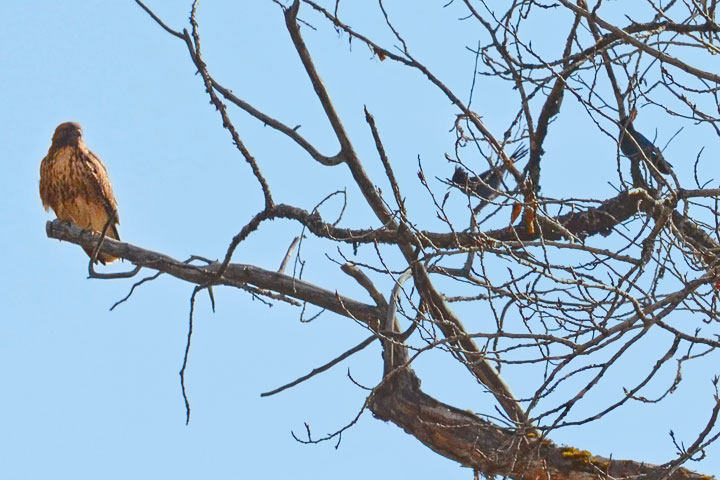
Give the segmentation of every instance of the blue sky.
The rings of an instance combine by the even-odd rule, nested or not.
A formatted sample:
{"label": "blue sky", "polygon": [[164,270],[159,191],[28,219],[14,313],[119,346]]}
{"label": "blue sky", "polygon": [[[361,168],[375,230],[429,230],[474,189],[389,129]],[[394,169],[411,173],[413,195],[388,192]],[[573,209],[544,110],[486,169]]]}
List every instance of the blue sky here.
{"label": "blue sky", "polygon": [[[0,183],[4,275],[0,287],[4,313],[0,322],[0,476],[7,479],[174,478],[361,478],[400,475],[404,478],[471,478],[471,472],[435,454],[393,425],[382,423],[366,413],[335,450],[333,442],[309,447],[292,440],[290,430],[302,435],[306,420],[317,436],[336,430],[355,416],[366,395],[346,378],[348,367],[357,381],[372,387],[382,371],[377,344],[312,381],[273,397],[261,400],[259,394],[302,375],[366,338],[367,332],[346,319],[325,313],[311,323],[300,323],[298,310],[282,305],[269,308],[237,290],[216,289],[217,311],[213,314],[206,296],[199,296],[187,384],[193,413],[187,427],[178,374],[184,350],[191,285],[164,276],[140,288],[129,301],[110,312],[109,307],[128,292],[133,280],[87,280],[87,258],[80,248],[47,239],[43,226],[54,215],[43,212],[38,192],[39,165],[56,124],[72,120],[83,124],[86,143],[107,165],[119,206],[121,239],[183,259],[193,254],[221,258],[232,236],[262,207],[262,198],[249,169],[229,140],[181,41],[166,34],[133,2],[4,0],[0,5],[0,90],[3,174]],[[448,176],[452,168],[442,157],[452,149],[454,108],[416,74],[373,57],[366,47],[339,36],[316,17],[308,17],[319,30],[302,29],[320,70],[371,177],[388,192],[362,112],[363,104],[374,114],[400,182],[423,228],[442,228],[416,176],[419,155],[436,191],[446,192],[434,176]],[[201,2],[199,15],[205,60],[216,79],[255,106],[289,124],[302,125],[301,132],[328,155],[337,148],[286,33],[280,9],[270,1],[256,2]],[[712,361],[699,376],[689,372],[685,387],[660,407],[631,407],[591,427],[561,430],[551,439],[613,457],[658,462],[669,460],[674,450],[667,433],[670,428],[689,439],[712,401]],[[347,170],[318,166],[288,141],[234,109],[230,109],[241,135],[265,172],[277,200],[309,209],[331,192],[347,187],[350,201],[345,226],[375,226]],[[613,162],[582,161],[577,151],[614,153],[614,143],[603,135],[583,136],[593,125],[578,106],[566,101],[567,116],[561,115],[553,128],[573,132],[571,140],[553,139],[544,169],[546,195],[610,197]],[[457,45],[473,45],[471,32],[455,26],[461,10],[428,4],[414,6],[417,17],[398,15],[398,23],[431,68],[447,73],[443,80],[460,92],[469,92],[474,56]],[[481,410],[491,404],[488,397],[447,354],[429,353],[415,364],[427,392],[462,408]],[[233,261],[276,269],[299,225],[276,220],[238,249]],[[364,301],[370,301],[325,255],[340,258],[334,246],[308,239],[302,253],[308,264],[304,278]],[[475,105],[492,131],[501,132],[512,117],[500,95],[476,92]],[[182,2],[147,2],[173,28],[185,28],[189,7]],[[388,45],[394,44],[389,32],[377,29],[380,13],[362,14],[347,3],[347,14],[357,29],[367,28]],[[670,146],[666,154],[677,166],[678,151],[705,133],[691,130]],[[709,473],[720,469],[713,447],[707,460],[690,466]],[[665,123],[658,133],[667,140],[677,128]],[[340,209],[338,201],[322,208],[329,218]],[[550,31],[544,41],[555,42]]]}

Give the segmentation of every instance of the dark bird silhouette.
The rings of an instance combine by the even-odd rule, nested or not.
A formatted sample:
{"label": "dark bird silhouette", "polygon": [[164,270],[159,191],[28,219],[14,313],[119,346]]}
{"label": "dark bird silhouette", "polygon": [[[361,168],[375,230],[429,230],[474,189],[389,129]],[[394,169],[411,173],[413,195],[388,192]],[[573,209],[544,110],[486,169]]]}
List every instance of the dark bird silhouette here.
{"label": "dark bird silhouette", "polygon": [[[457,166],[452,177],[449,181],[462,190],[475,195],[483,200],[483,204],[487,203],[498,196],[501,182],[506,172],[505,164],[501,163],[480,174],[479,176],[469,176],[467,171],[461,167]],[[523,158],[528,152],[526,147],[520,146],[511,154],[510,159],[514,162]]]}
{"label": "dark bird silhouette", "polygon": [[636,115],[632,114],[624,123],[624,127],[620,133],[620,148],[623,154],[627,156],[632,162],[639,162],[645,157],[656,167],[659,172],[666,175],[671,173],[671,166],[664,158],[660,150],[642,134],[635,129],[632,122]]}

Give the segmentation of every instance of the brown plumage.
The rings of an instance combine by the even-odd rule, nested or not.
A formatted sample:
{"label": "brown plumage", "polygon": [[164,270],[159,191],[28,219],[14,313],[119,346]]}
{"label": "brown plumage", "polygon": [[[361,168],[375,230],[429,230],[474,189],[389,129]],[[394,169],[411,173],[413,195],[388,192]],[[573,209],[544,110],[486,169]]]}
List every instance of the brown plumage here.
{"label": "brown plumage", "polygon": [[[106,169],[98,157],[91,152],[85,145],[82,138],[82,129],[78,123],[68,122],[59,125],[56,129],[48,153],[41,163],[40,172],[40,194],[45,211],[52,207],[59,220],[69,222],[83,229],[101,233],[109,219],[115,211],[115,218],[105,235],[120,240],[116,225],[120,222],[117,213],[117,206]],[[113,261],[117,258],[99,253],[97,260],[104,264]],[[92,249],[83,248],[88,255],[92,256]]]}

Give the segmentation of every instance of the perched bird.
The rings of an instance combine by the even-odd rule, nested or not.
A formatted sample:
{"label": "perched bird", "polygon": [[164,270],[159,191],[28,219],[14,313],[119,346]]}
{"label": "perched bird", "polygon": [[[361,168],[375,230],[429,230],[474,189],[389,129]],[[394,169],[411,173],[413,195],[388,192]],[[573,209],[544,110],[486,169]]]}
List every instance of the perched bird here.
{"label": "perched bird", "polygon": [[660,150],[644,136],[634,128],[632,121],[636,115],[632,114],[624,123],[624,128],[621,129],[620,136],[620,148],[623,154],[627,156],[632,162],[640,162],[645,156],[655,166],[661,174],[671,174],[671,166],[664,158]]}
{"label": "perched bird", "polygon": [[[117,215],[117,206],[106,169],[98,157],[91,152],[85,145],[82,138],[82,130],[79,124],[72,122],[59,124],[55,131],[48,153],[42,161],[40,168],[40,194],[45,211],[52,208],[59,220],[69,222],[83,229],[101,233],[109,220],[114,217],[107,231],[106,236],[120,240],[116,225],[120,222]],[[116,260],[116,258],[105,254],[98,254],[97,260],[103,264]],[[88,255],[92,256],[92,249],[83,247]]]}
{"label": "perched bird", "polygon": [[[499,188],[502,180],[506,172],[505,164],[501,163],[477,176],[469,176],[466,170],[459,166],[457,166],[452,177],[449,181],[465,191],[473,193],[483,200],[483,204],[487,203],[499,195]],[[528,152],[527,148],[520,146],[511,154],[510,159],[514,162],[523,158]]]}

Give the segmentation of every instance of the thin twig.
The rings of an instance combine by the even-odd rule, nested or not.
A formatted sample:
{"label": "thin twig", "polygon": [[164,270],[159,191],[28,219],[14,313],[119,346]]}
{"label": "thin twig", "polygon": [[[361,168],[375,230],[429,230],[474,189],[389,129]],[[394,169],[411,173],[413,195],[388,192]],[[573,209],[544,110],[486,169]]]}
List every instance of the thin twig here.
{"label": "thin twig", "polygon": [[287,384],[270,391],[261,394],[260,397],[267,397],[281,392],[282,391],[297,385],[311,378],[316,375],[329,369],[343,360],[362,350],[372,343],[378,337],[375,335],[371,335],[362,342],[342,354],[331,361],[319,367],[315,368],[309,373]]}

